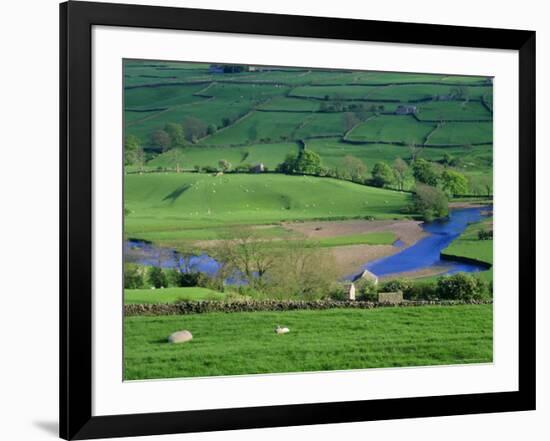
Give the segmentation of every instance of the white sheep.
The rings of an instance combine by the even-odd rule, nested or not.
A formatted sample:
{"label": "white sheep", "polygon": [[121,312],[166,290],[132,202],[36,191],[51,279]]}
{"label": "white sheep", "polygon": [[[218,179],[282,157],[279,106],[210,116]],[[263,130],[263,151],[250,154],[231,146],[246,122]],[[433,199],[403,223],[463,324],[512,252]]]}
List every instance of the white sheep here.
{"label": "white sheep", "polygon": [[289,329],[286,327],[281,327],[280,325],[277,325],[276,329],[275,327],[275,333],[278,334],[284,334],[289,333]]}

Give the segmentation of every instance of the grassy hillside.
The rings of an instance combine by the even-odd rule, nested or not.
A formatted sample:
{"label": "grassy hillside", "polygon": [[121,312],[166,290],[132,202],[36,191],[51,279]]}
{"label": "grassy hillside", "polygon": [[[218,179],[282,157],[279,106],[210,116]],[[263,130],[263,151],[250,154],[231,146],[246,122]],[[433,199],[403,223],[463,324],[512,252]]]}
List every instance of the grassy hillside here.
{"label": "grassy hillside", "polygon": [[125,204],[130,213],[125,219],[126,233],[132,237],[149,238],[148,233],[162,232],[164,239],[177,236],[179,231],[195,228],[219,227],[240,224],[261,224],[290,220],[372,217],[384,219],[405,217],[404,209],[409,203],[409,194],[365,186],[329,178],[267,174],[262,175],[228,174],[221,176],[191,173],[133,174],[125,176]]}
{"label": "grassy hillside", "polygon": [[[492,362],[492,305],[469,305],[465,306],[406,308],[385,308],[370,310],[337,309],[324,311],[259,312],[247,313],[213,313],[179,316],[147,317],[129,317],[125,319],[125,380],[283,372],[317,371],[382,367],[417,366]],[[172,345],[166,342],[171,333],[183,329],[191,330],[193,341],[180,345]],[[276,335],[273,330],[277,324],[290,327],[290,334]]]}

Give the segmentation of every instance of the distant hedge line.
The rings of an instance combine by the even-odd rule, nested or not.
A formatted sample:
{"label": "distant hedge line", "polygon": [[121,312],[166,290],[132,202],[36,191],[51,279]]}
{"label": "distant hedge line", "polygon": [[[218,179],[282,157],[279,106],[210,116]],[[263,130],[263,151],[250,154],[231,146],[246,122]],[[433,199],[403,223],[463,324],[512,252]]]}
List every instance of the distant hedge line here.
{"label": "distant hedge line", "polygon": [[405,301],[397,305],[389,303],[362,301],[342,301],[328,300],[306,301],[284,301],[272,300],[227,302],[215,301],[180,302],[171,304],[135,304],[125,305],[125,316],[137,316],[146,315],[150,316],[165,315],[176,315],[197,314],[213,312],[223,312],[227,313],[240,312],[273,311],[312,310],[322,310],[338,308],[359,309],[370,309],[382,307],[412,307],[434,305],[445,306],[483,304],[492,304],[492,299],[485,300],[440,300],[418,301]]}

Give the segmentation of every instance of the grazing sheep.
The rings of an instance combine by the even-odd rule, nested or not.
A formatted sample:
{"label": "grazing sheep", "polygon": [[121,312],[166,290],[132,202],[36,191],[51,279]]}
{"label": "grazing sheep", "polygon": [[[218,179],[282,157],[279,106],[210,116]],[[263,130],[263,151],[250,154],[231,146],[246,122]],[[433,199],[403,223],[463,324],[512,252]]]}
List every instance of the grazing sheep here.
{"label": "grazing sheep", "polygon": [[280,325],[277,325],[276,329],[275,327],[275,333],[278,334],[285,334],[289,332],[289,329],[286,327],[281,327]]}

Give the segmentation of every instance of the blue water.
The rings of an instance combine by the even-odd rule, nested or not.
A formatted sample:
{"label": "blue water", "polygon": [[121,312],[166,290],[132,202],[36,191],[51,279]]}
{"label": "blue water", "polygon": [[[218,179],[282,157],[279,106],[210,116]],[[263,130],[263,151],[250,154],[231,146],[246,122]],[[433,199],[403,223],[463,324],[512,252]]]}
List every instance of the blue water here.
{"label": "blue water", "polygon": [[127,240],[125,244],[125,261],[129,263],[135,263],[152,266],[158,266],[162,268],[180,268],[184,272],[202,272],[212,276],[216,274],[220,268],[220,264],[213,258],[205,254],[193,256],[185,258],[176,251],[172,249],[157,247],[147,242],[136,240]]}
{"label": "blue water", "polygon": [[440,259],[440,252],[445,248],[463,232],[469,224],[481,220],[484,216],[482,212],[493,209],[491,207],[477,207],[451,210],[447,219],[422,224],[422,228],[431,235],[420,240],[413,245],[396,254],[370,262],[363,267],[378,276],[386,276],[392,274],[419,270],[436,266],[440,267],[444,266],[448,268],[447,274],[452,274],[458,272],[477,272],[487,270],[486,266],[467,263],[446,261]]}
{"label": "blue water", "polygon": [[[393,255],[370,262],[362,267],[377,275],[381,276],[419,270],[432,267],[446,267],[446,274],[452,274],[458,272],[477,272],[487,270],[486,266],[467,263],[440,260],[440,252],[445,248],[465,230],[469,223],[476,222],[484,217],[483,213],[493,207],[480,207],[451,210],[448,219],[422,224],[422,228],[431,235],[420,240],[413,245]],[[220,264],[213,258],[205,254],[198,255],[185,258],[176,251],[172,249],[157,247],[147,242],[136,240],[127,240],[125,246],[125,262],[168,268],[178,268],[184,272],[203,272],[213,277],[220,269]],[[225,280],[231,284],[243,284],[237,274]],[[399,239],[392,244],[399,248],[403,248],[405,244]],[[352,278],[355,274],[348,277]]]}

